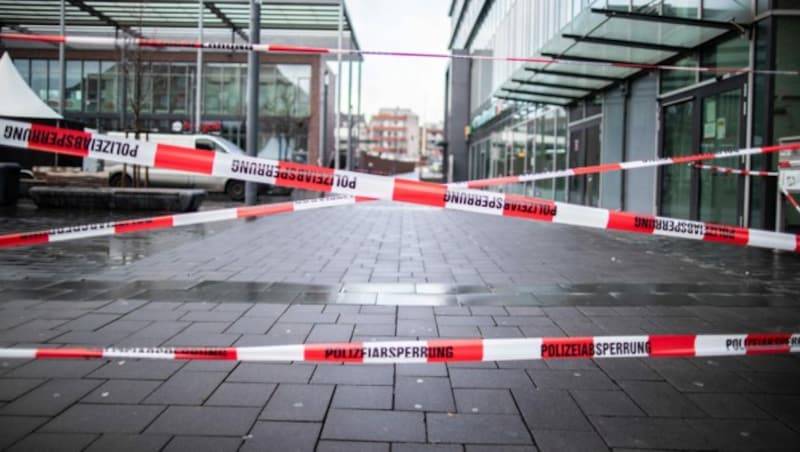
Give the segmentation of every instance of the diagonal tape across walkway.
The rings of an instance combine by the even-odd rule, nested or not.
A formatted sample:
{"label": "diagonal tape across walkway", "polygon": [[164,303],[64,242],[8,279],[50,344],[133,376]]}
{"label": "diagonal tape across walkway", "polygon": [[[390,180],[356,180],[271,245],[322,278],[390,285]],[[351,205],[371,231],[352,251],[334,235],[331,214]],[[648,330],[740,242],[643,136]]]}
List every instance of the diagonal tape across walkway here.
{"label": "diagonal tape across walkway", "polygon": [[302,164],[226,154],[102,135],[10,120],[0,120],[0,145],[160,168],[171,169],[315,191],[396,201],[485,214],[604,229],[792,251],[800,250],[800,236],[710,223],[607,210],[509,194],[489,193],[477,190],[453,188],[443,185],[325,168]]}

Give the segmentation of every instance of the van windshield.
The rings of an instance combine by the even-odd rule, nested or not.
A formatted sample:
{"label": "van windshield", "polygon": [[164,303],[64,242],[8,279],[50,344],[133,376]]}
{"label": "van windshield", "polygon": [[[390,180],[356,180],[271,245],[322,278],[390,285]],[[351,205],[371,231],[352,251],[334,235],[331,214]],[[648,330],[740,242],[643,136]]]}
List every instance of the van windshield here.
{"label": "van windshield", "polygon": [[214,137],[214,139],[224,146],[229,153],[244,155],[247,153],[237,145],[231,141],[221,137]]}

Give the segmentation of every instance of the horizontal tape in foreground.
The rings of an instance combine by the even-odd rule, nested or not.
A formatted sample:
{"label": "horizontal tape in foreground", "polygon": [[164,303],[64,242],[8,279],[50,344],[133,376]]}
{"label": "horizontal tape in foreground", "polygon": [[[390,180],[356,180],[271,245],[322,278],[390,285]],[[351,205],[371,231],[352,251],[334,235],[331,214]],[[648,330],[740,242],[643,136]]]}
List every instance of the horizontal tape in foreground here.
{"label": "horizontal tape in foreground", "polygon": [[800,236],[789,234],[688,220],[616,211],[515,195],[449,187],[445,185],[318,167],[310,165],[214,152],[102,135],[10,120],[0,119],[0,145],[93,158],[123,163],[192,172],[274,185],[345,195],[396,201],[469,212],[604,229],[792,251],[800,249]]}
{"label": "horizontal tape in foreground", "polygon": [[396,341],[308,344],[246,347],[205,348],[201,347],[144,347],[0,349],[0,359],[115,359],[218,360],[264,362],[284,362],[289,361],[380,364],[500,361],[517,360],[633,358],[662,357],[735,356],[759,354],[784,354],[800,352],[800,333],[760,333],[756,334],[671,335],[518,338],[508,339],[440,339],[420,341]]}
{"label": "horizontal tape in foreground", "polygon": [[359,202],[366,201],[366,199],[346,196],[332,196],[298,201],[205,211],[109,222],[68,226],[33,232],[23,232],[0,235],[0,248],[41,244],[96,237],[117,235],[134,232],[147,231],[236,219],[266,216],[289,212],[352,204]]}

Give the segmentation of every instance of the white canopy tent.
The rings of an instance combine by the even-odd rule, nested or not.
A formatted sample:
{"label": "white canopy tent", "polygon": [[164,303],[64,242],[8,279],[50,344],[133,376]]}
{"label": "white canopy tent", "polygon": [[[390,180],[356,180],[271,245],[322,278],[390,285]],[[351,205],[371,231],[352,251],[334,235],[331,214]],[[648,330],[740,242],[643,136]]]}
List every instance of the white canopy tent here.
{"label": "white canopy tent", "polygon": [[52,109],[37,96],[18,72],[9,54],[5,53],[0,60],[0,117],[19,118],[56,119],[63,119],[61,115]]}

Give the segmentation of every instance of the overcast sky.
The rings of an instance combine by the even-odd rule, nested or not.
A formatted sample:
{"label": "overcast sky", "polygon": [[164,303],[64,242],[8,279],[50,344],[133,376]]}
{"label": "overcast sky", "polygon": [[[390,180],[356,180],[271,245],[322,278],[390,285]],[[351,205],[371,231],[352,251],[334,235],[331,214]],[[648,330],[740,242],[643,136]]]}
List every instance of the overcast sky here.
{"label": "overcast sky", "polygon": [[[345,0],[360,47],[365,50],[435,52],[446,53],[449,34],[449,19],[447,15],[450,0]],[[382,107],[403,107],[413,109],[420,117],[422,122],[439,122],[443,121],[444,75],[448,61],[443,59],[380,56],[366,56],[363,64],[362,87],[362,111],[368,115],[374,114]],[[346,99],[342,99],[342,110],[346,111]],[[346,74],[346,64],[343,69]],[[343,90],[346,94],[346,85]]]}

